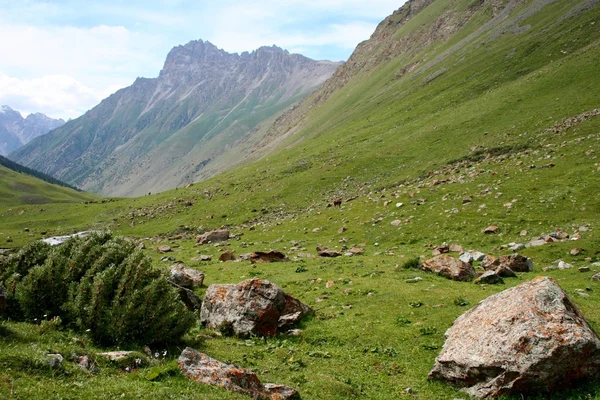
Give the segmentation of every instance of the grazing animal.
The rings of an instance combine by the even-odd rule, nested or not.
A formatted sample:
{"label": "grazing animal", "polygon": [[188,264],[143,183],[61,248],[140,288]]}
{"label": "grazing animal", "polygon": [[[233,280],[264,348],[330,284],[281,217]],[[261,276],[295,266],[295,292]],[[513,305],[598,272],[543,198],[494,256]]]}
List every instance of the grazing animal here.
{"label": "grazing animal", "polygon": [[333,205],[336,207],[341,207],[342,201],[341,197],[333,200]]}

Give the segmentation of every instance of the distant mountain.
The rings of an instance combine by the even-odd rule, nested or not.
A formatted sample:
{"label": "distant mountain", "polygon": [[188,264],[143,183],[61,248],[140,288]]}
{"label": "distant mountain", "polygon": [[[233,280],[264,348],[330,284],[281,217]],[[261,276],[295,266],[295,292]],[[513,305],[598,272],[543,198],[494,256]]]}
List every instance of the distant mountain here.
{"label": "distant mountain", "polygon": [[218,173],[248,158],[254,145],[265,130],[256,129],[262,123],[298,101],[317,88],[334,73],[340,63],[313,60],[298,54],[292,54],[278,47],[262,47],[252,53],[230,54],[210,43],[199,40],[172,49],[157,79],[138,78],[132,85],[113,94],[83,116],[67,123],[62,127],[11,154],[12,159],[66,181],[83,189],[109,195],[132,196],[174,188]]}
{"label": "distant mountain", "polygon": [[0,155],[6,155],[11,152],[28,143],[35,138],[47,133],[51,130],[63,125],[65,121],[61,119],[53,119],[41,113],[30,114],[24,119],[19,112],[6,105],[0,106]]}

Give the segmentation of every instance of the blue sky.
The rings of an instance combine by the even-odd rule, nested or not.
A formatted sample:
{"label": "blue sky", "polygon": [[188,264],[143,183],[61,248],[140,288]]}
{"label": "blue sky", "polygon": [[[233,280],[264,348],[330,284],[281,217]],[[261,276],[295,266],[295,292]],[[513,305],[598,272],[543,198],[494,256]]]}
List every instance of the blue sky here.
{"label": "blue sky", "polygon": [[367,39],[380,21],[403,4],[405,0],[269,0],[253,1],[231,0],[215,1],[195,0],[117,0],[95,1],[69,0],[0,0],[0,104],[6,104],[23,113],[42,112],[52,117],[75,118],[118,89],[129,85],[139,76],[156,78],[171,47],[199,39],[207,40],[229,52],[251,51],[263,45],[276,45],[315,59],[346,60],[360,41]]}

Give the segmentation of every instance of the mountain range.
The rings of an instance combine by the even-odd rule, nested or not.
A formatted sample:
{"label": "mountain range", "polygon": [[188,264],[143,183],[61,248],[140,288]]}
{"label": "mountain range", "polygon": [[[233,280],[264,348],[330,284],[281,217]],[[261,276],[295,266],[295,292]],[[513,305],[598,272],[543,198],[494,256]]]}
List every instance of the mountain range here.
{"label": "mountain range", "polygon": [[291,106],[318,87],[335,72],[340,63],[313,60],[298,54],[292,54],[276,46],[259,48],[251,53],[231,54],[206,41],[198,40],[173,48],[167,57],[162,70],[156,79],[139,78],[129,87],[119,90],[81,117],[13,152],[10,156],[13,160],[56,177],[84,190],[115,196],[133,196],[175,188],[213,175],[251,157],[255,146],[266,130],[257,129],[260,125],[284,109]]}
{"label": "mountain range", "polygon": [[13,110],[10,106],[4,105],[0,107],[0,155],[6,155],[11,152],[28,143],[35,138],[47,133],[52,130],[63,125],[65,121],[61,119],[53,119],[41,113],[34,113],[30,114],[25,118],[17,111]]}

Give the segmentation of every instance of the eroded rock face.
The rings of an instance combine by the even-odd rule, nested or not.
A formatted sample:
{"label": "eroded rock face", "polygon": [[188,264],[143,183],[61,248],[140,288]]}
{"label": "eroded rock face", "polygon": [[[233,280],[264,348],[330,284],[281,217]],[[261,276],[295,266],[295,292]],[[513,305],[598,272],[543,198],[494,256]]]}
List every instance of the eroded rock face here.
{"label": "eroded rock face", "polygon": [[472,281],[477,275],[471,264],[465,262],[445,254],[443,254],[423,262],[422,269],[428,272],[434,272],[449,279],[460,281]]}
{"label": "eroded rock face", "polygon": [[191,268],[186,267],[184,264],[178,263],[180,264],[175,264],[170,267],[170,271],[169,278],[173,283],[179,286],[183,287],[187,289],[193,289],[197,287],[201,287],[203,285],[204,275],[203,273]]}
{"label": "eroded rock face", "polygon": [[283,385],[265,384],[263,385],[255,373],[249,370],[230,364],[226,364],[187,346],[178,359],[178,364],[183,374],[190,379],[196,382],[213,386],[218,386],[231,391],[248,395],[256,399],[285,400],[299,400],[300,396],[295,389]]}
{"label": "eroded rock face", "polygon": [[446,333],[446,342],[429,375],[430,379],[445,380],[459,387],[472,396],[483,398],[515,393],[548,392],[586,378],[594,379],[600,377],[600,341],[565,293],[550,277],[540,277],[489,297],[458,318]]}
{"label": "eroded rock face", "polygon": [[219,329],[226,334],[233,334],[243,337],[253,334],[261,336],[272,336],[276,334],[279,328],[286,328],[296,323],[307,314],[313,312],[310,308],[291,296],[284,293],[280,287],[266,280],[255,278],[236,284],[216,284],[210,285],[206,292],[201,309],[201,322],[210,329]]}
{"label": "eroded rock face", "polygon": [[203,244],[219,242],[225,241],[229,239],[230,235],[229,230],[225,229],[217,229],[212,231],[205,233],[197,237],[197,244]]}

